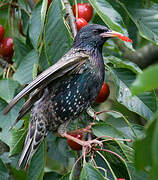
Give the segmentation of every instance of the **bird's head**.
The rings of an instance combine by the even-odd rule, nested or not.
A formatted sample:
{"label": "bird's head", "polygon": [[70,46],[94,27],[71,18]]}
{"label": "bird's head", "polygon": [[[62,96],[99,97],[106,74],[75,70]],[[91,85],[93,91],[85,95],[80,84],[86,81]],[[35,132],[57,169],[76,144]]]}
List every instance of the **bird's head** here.
{"label": "bird's head", "polygon": [[75,39],[74,46],[77,47],[85,47],[94,48],[98,47],[102,48],[102,47],[106,40],[110,38],[111,37],[117,37],[125,41],[133,42],[128,37],[124,36],[120,33],[113,31],[110,29],[108,27],[96,24],[92,24],[82,27],[76,36]]}

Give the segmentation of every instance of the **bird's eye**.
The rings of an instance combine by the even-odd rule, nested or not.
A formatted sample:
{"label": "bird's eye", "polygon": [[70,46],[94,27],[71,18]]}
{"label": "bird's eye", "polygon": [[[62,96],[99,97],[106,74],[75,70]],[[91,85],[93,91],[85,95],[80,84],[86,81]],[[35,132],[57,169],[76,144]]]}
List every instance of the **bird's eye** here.
{"label": "bird's eye", "polygon": [[99,30],[93,30],[94,35],[95,34],[99,34],[98,31]]}
{"label": "bird's eye", "polygon": [[98,34],[100,34],[104,32],[104,30],[100,29],[95,30],[97,29],[93,30],[93,33],[97,35]]}

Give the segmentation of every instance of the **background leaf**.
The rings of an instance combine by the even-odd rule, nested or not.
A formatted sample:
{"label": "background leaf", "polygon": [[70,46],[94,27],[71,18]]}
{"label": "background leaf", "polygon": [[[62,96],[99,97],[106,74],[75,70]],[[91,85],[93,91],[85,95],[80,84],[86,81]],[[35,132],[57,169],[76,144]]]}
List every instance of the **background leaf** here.
{"label": "background leaf", "polygon": [[[60,0],[53,0],[52,4],[49,9],[48,11],[46,23],[45,28],[45,48],[47,57],[50,64],[53,64],[58,60],[69,50],[72,45],[72,39],[65,23],[63,17],[62,5]],[[58,17],[57,15],[58,13]],[[52,20],[53,18],[53,22]]]}
{"label": "background leaf", "polygon": [[143,73],[138,75],[136,79],[133,83],[131,87],[131,89],[132,93],[136,95],[137,94],[147,91],[153,90],[154,88],[158,88],[158,79],[154,77],[158,76],[157,75],[158,71],[158,65],[154,65],[156,66],[151,66],[143,71]]}
{"label": "background leaf", "polygon": [[33,50],[27,54],[23,59],[23,60],[19,66],[18,70],[16,72],[13,76],[14,80],[18,81],[21,85],[23,85],[29,83],[33,80],[34,70],[34,66],[37,64],[38,60],[38,55],[36,51],[34,50]]}
{"label": "background leaf", "polygon": [[122,5],[129,15],[130,17],[136,25],[138,29],[141,36],[156,44],[157,46],[158,44],[158,31],[157,27],[158,13],[158,4],[145,4],[143,0],[138,1],[128,0],[128,2],[125,0],[119,0],[120,4]]}
{"label": "background leaf", "polygon": [[19,83],[15,81],[10,79],[1,79],[0,82],[0,97],[4,100],[9,103],[13,98],[14,96],[15,91],[19,84],[17,84]]}
{"label": "background leaf", "polygon": [[0,174],[1,180],[7,180],[9,178],[9,174],[8,170],[1,159],[0,160]]}
{"label": "background leaf", "polygon": [[142,116],[143,117],[148,120],[152,120],[151,119],[156,111],[157,106],[156,105],[156,100],[154,94],[150,92],[145,93],[138,96],[132,96],[130,89],[131,84],[133,83],[136,78],[136,74],[131,71],[128,69],[116,68],[118,69],[111,69],[114,77],[117,88],[117,101],[121,104],[122,104],[131,111],[135,112]]}

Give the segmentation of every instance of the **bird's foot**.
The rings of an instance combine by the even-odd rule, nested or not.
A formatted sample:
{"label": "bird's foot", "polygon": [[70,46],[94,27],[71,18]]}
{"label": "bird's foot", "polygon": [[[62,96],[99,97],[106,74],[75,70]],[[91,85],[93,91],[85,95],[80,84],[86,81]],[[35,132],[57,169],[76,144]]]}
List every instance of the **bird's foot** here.
{"label": "bird's foot", "polygon": [[62,134],[61,135],[61,136],[71,140],[81,145],[82,146],[87,148],[90,149],[94,146],[95,146],[99,145],[102,149],[103,146],[102,142],[96,139],[86,141],[78,139],[66,133]]}

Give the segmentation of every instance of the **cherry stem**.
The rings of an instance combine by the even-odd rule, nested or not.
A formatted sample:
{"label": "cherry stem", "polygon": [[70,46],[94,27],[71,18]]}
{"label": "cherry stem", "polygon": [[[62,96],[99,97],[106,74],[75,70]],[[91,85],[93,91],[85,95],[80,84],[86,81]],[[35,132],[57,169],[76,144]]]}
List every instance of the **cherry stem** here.
{"label": "cherry stem", "polygon": [[83,153],[76,161],[72,168],[72,175],[73,173],[73,172],[75,168],[75,167],[79,161],[83,156]]}
{"label": "cherry stem", "polygon": [[116,156],[124,162],[125,162],[125,159],[124,159],[118,154],[110,150],[104,149],[96,149],[96,151],[103,151],[108,152],[115,155]]}
{"label": "cherry stem", "polygon": [[75,0],[75,4],[76,16],[76,20],[78,17],[78,11],[77,0]]}
{"label": "cherry stem", "polygon": [[101,137],[97,137],[96,140],[102,138],[110,138],[108,139],[102,140],[102,142],[113,140],[115,141],[119,141],[132,142],[132,139],[124,139],[118,138],[114,138],[110,136],[99,136]]}

